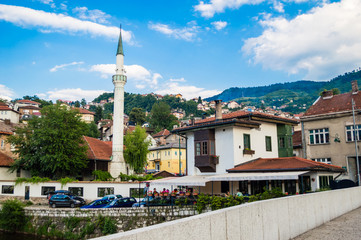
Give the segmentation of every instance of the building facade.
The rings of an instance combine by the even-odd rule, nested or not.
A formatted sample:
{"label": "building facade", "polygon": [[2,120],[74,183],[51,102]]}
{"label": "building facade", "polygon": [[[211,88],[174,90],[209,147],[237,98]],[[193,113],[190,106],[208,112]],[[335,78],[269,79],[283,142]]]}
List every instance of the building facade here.
{"label": "building facade", "polygon": [[147,172],[153,172],[166,171],[171,173],[184,175],[186,171],[186,149],[184,144],[179,145],[179,144],[172,143],[166,145],[150,148],[147,158]]}
{"label": "building facade", "polygon": [[[302,131],[302,136],[303,154],[305,158],[314,160],[318,162],[328,163],[339,166],[345,169],[346,173],[341,177],[357,181],[357,168],[356,155],[360,155],[359,150],[359,142],[361,139],[361,115],[359,115],[361,108],[361,93],[358,89],[357,83],[355,80],[352,84],[352,91],[344,94],[333,95],[332,91],[323,92],[317,101],[309,108],[301,119]],[[352,110],[353,106],[352,102],[354,102],[354,111]],[[357,146],[355,146],[355,139]]]}

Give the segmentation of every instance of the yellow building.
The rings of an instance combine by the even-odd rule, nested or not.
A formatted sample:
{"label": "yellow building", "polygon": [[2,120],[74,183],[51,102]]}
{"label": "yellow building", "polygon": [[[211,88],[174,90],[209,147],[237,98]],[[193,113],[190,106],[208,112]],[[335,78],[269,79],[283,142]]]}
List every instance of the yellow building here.
{"label": "yellow building", "polygon": [[186,149],[184,144],[181,145],[179,150],[179,143],[171,143],[166,145],[150,148],[147,158],[147,172],[156,172],[165,170],[166,171],[177,174],[179,173],[179,169],[181,168],[181,174],[185,174],[186,170]]}

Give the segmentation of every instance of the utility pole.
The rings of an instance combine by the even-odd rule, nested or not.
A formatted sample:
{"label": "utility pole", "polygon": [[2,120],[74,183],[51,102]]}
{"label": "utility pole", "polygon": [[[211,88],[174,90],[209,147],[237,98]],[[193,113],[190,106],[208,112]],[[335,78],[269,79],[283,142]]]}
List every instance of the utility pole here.
{"label": "utility pole", "polygon": [[355,103],[353,98],[352,101],[352,106],[353,120],[354,136],[355,147],[356,157],[357,173],[357,177],[359,187],[360,185],[360,169],[358,155],[357,136],[356,126],[355,119]]}

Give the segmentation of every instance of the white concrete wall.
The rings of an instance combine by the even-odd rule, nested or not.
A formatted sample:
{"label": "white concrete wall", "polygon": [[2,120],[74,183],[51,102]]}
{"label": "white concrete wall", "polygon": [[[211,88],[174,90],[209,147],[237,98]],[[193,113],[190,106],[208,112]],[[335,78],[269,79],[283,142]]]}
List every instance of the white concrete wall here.
{"label": "white concrete wall", "polygon": [[234,160],[236,156],[234,154],[235,143],[234,142],[234,132],[235,128],[231,127],[225,127],[223,128],[216,128],[215,131],[215,141],[216,153],[219,157],[219,164],[216,165],[216,173],[211,173],[214,174],[221,174],[226,173],[226,170],[234,167]]}
{"label": "white concrete wall", "polygon": [[[83,198],[87,200],[93,200],[98,198],[98,188],[106,188],[110,187],[114,188],[114,194],[120,194],[124,197],[128,197],[130,194],[130,188],[139,188],[139,182],[130,183],[122,182],[79,182],[69,183],[62,187],[60,182],[56,182],[54,181],[35,184],[24,183],[19,185],[15,186],[13,194],[3,194],[1,191],[3,185],[15,185],[15,181],[6,181],[0,180],[0,196],[25,197],[25,186],[30,186],[30,198],[35,197],[46,197],[45,195],[41,195],[41,190],[43,186],[50,187],[55,187],[55,190],[67,190],[71,187],[83,187]],[[156,185],[153,186],[152,183],[149,190],[153,190],[155,187],[159,192],[164,187],[168,188],[170,186]],[[143,188],[145,187],[145,183],[140,183],[140,187]]]}
{"label": "white concrete wall", "polygon": [[243,239],[247,240],[254,239],[281,239],[290,239],[361,206],[361,187],[355,187],[346,189],[307,194],[255,202],[249,203],[199,215],[125,232],[102,237],[95,239],[110,240],[139,240],[150,239],[154,240],[161,239],[186,240],[193,239],[202,240]]}

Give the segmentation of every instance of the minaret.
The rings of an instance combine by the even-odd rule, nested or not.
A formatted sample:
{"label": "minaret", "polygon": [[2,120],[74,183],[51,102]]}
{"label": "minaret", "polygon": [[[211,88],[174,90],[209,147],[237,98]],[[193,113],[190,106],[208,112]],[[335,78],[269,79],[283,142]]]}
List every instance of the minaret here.
{"label": "minaret", "polygon": [[125,74],[124,63],[124,56],[122,42],[121,31],[120,27],[120,33],[117,51],[116,56],[116,74],[112,78],[114,86],[114,104],[113,127],[112,154],[112,160],[110,163],[110,167],[109,172],[114,178],[118,177],[121,172],[127,174],[127,167],[123,155],[124,116],[124,86],[127,82],[127,78]]}

